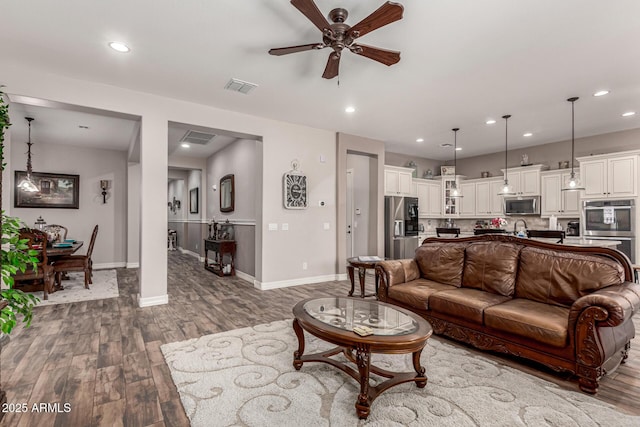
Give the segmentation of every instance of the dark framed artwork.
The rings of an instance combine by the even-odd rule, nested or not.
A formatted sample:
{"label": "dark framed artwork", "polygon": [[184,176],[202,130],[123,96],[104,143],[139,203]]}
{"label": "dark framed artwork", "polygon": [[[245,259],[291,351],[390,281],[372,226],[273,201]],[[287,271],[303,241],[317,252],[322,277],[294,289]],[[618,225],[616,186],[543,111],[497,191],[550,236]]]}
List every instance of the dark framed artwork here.
{"label": "dark framed artwork", "polygon": [[32,193],[18,188],[18,184],[24,180],[27,175],[27,171],[15,171],[15,180],[14,207],[21,208],[52,208],[79,209],[79,175],[33,172],[31,175],[32,180],[41,191]]}
{"label": "dark framed artwork", "polygon": [[189,195],[189,209],[190,213],[195,214],[197,214],[199,210],[198,209],[198,202],[199,204],[198,195],[198,188],[194,188],[190,190]]}

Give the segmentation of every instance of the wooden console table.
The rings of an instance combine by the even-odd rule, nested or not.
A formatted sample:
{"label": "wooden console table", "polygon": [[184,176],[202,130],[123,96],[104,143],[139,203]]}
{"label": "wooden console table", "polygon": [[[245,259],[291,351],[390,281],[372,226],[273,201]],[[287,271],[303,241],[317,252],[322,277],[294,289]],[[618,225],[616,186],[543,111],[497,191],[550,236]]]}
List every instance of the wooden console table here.
{"label": "wooden console table", "polygon": [[[235,270],[234,261],[236,249],[236,244],[235,240],[216,240],[204,239],[205,255],[204,268],[220,276],[235,276]],[[208,257],[209,250],[215,252],[214,261],[210,263]],[[224,263],[224,254],[228,254],[230,258],[230,262]],[[225,266],[230,265],[230,270],[225,273]]]}

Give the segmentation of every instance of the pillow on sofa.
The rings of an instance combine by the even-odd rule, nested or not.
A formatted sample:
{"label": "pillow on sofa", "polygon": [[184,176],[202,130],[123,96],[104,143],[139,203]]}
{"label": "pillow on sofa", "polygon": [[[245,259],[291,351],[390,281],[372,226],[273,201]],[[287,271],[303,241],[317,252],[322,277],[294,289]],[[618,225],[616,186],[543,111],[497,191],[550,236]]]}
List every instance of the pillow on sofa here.
{"label": "pillow on sofa", "polygon": [[516,297],[567,307],[571,306],[576,299],[605,287],[620,284],[624,281],[624,271],[621,265],[610,259],[600,256],[558,251],[547,249],[528,247],[522,250],[515,293]]}
{"label": "pillow on sofa", "polygon": [[415,258],[421,272],[423,278],[437,282],[458,287],[461,287],[466,244],[458,243],[427,243],[419,246],[415,253]]}
{"label": "pillow on sofa", "polygon": [[514,292],[519,254],[522,246],[511,243],[489,242],[479,242],[470,244],[466,250],[466,259],[463,277],[463,287],[476,289],[504,296],[512,296]]}

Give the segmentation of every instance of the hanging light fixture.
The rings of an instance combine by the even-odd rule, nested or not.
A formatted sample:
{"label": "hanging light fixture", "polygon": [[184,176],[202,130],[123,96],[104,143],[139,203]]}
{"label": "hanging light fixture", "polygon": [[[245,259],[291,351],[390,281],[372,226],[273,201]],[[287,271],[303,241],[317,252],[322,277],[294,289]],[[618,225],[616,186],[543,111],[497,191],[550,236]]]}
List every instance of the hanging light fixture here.
{"label": "hanging light fixture", "polygon": [[27,158],[27,176],[19,183],[18,188],[26,192],[39,192],[40,190],[37,186],[32,179],[32,172],[31,149],[32,144],[31,139],[31,122],[35,119],[31,117],[24,117],[28,122],[28,141],[27,143],[28,147]]}
{"label": "hanging light fixture", "polygon": [[453,128],[452,130],[454,133],[454,179],[451,184],[450,191],[448,197],[453,198],[462,198],[463,196],[457,186],[457,159],[456,155],[457,151],[457,131],[459,131],[459,128]]}
{"label": "hanging light fixture", "polygon": [[566,100],[571,102],[572,118],[572,125],[571,148],[571,169],[570,178],[568,182],[566,187],[560,189],[563,191],[578,191],[586,189],[581,185],[580,179],[575,176],[574,165],[574,135],[574,104],[580,97],[572,97]]}
{"label": "hanging light fixture", "polygon": [[509,184],[507,176],[507,161],[508,143],[507,145],[508,137],[508,120],[512,115],[505,115],[501,117],[505,120],[505,159],[504,180],[504,184],[501,190],[497,195],[506,196],[515,196],[516,194],[513,189]]}

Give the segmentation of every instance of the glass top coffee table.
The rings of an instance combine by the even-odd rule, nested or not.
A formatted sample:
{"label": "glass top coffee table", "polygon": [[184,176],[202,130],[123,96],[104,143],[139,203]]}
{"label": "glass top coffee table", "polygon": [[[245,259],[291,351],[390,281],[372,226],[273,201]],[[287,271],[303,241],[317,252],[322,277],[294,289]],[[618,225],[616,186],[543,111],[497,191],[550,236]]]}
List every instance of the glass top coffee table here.
{"label": "glass top coffee table", "polygon": [[[431,325],[420,316],[402,308],[378,301],[370,301],[357,298],[334,297],[302,300],[293,309],[294,318],[293,325],[299,345],[294,354],[293,364],[296,370],[300,370],[304,362],[324,362],[336,367],[360,382],[360,389],[355,406],[358,417],[364,419],[368,417],[372,403],[380,393],[393,386],[407,382],[416,382],[417,387],[422,388],[426,386],[427,380],[424,367],[420,366],[420,355],[432,333]],[[382,369],[371,364],[371,353],[411,354],[415,372],[393,372]],[[303,331],[336,345],[333,349],[320,353],[304,355],[305,343]],[[352,331],[355,326],[367,326],[373,330],[373,335],[361,336]],[[371,372],[388,379],[375,386],[370,386],[369,376]],[[341,352],[357,369],[348,364],[331,358]]]}

